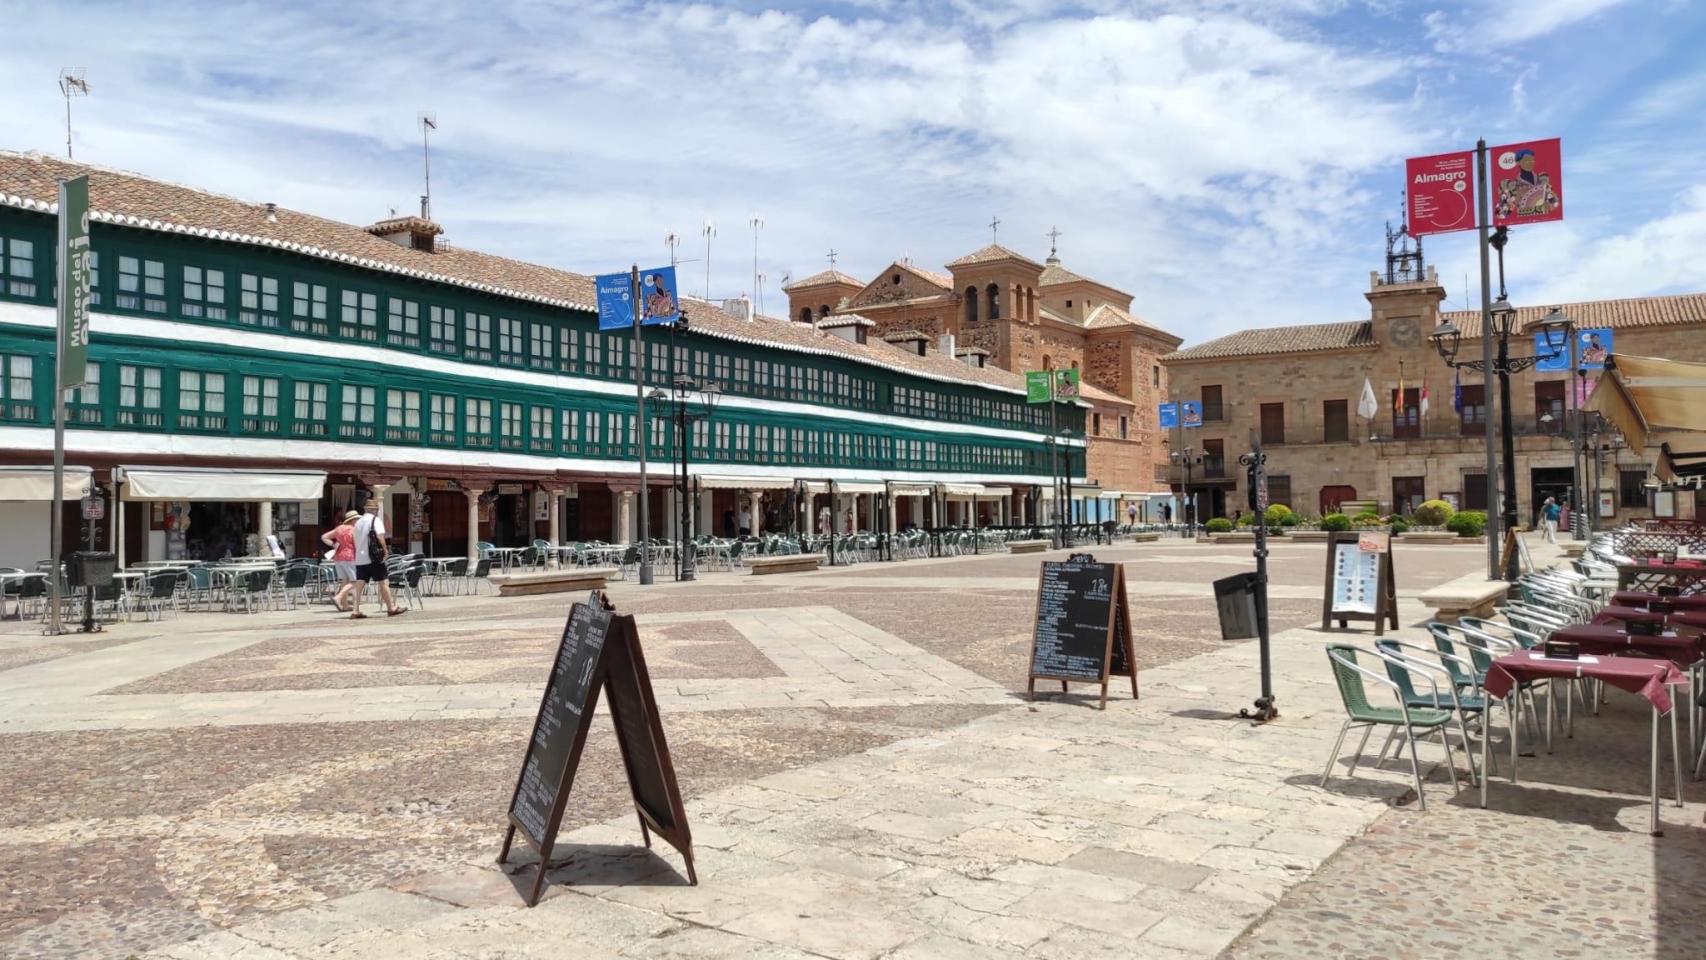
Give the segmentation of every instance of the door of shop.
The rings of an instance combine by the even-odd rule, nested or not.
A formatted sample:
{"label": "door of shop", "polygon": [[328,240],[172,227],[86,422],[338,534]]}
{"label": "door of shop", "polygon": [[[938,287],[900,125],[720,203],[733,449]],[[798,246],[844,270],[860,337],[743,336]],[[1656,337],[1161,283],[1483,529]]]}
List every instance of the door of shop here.
{"label": "door of shop", "polygon": [[1548,497],[1555,498],[1562,508],[1566,509],[1570,506],[1573,472],[1570,467],[1555,467],[1551,468],[1534,468],[1530,470],[1531,491],[1529,504],[1530,528],[1539,527],[1539,511],[1541,506]]}

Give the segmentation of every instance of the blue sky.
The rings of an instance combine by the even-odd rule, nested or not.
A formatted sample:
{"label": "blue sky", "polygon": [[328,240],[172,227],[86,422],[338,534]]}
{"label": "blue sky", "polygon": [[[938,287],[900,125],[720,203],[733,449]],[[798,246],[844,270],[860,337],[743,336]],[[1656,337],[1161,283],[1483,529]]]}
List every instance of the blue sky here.
{"label": "blue sky", "polygon": [[[1193,342],[1239,328],[1366,317],[1367,272],[1381,265],[1383,221],[1397,218],[1404,156],[1561,135],[1568,221],[1522,229],[1507,250],[1513,301],[1522,304],[1706,289],[1706,183],[1696,169],[1706,152],[1706,4],[1677,0],[1410,3],[1394,0],[850,0],[813,3],[494,0],[478,4],[252,3],[48,4],[0,0],[0,89],[6,90],[3,148],[64,152],[63,104],[54,81],[60,67],[83,66],[94,93],[74,104],[77,158],[364,224],[416,206],[421,182],[418,112],[435,111],[434,212],[452,243],[587,272],[664,260],[666,233],[681,234],[686,289],[705,287],[703,223],[715,222],[708,291],[719,298],[753,290],[754,214],[766,313],[782,314],[781,278],[820,271],[832,246],[842,269],[865,278],[902,255],[932,269],[987,242],[997,215],[1001,242],[1041,260],[1055,226],[1067,265],[1134,293],[1137,313]],[[1471,233],[1428,241],[1456,307],[1475,262]]]}

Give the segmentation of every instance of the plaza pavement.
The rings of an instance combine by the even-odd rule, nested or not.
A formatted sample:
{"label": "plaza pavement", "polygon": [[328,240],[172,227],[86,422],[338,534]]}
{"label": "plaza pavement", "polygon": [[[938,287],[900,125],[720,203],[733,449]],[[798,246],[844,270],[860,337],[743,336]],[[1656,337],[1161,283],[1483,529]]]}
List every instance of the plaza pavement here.
{"label": "plaza pavement", "polygon": [[[1249,547],[1165,543],[1096,549],[1129,565],[1142,699],[1116,694],[1105,714],[1080,695],[1026,703],[1021,695],[1037,558],[1008,556],[869,565],[793,578],[712,577],[698,585],[614,586],[613,600],[639,618],[694,837],[700,886],[686,887],[675,851],[642,849],[611,739],[595,724],[545,901],[531,911],[520,904],[534,865],[494,866],[505,803],[565,604],[472,598],[431,603],[426,614],[356,624],[302,611],[229,618],[200,615],[113,631],[135,639],[103,647],[0,633],[0,743],[10,745],[10,811],[0,823],[0,878],[20,901],[0,915],[0,952],[9,956],[312,957],[1208,957],[1449,956],[1496,918],[1504,956],[1697,957],[1701,854],[1700,806],[1665,807],[1666,838],[1645,837],[1645,761],[1644,718],[1616,704],[1553,755],[1525,761],[1522,788],[1494,781],[1491,811],[1456,798],[1436,766],[1421,813],[1399,764],[1315,786],[1343,713],[1320,647],[1321,545],[1276,546],[1274,668],[1282,719],[1259,729],[1230,716],[1257,693],[1256,646],[1217,641],[1208,579],[1249,567]],[[1407,636],[1420,638],[1420,590],[1480,564],[1479,548],[1399,548],[1400,612]]]}

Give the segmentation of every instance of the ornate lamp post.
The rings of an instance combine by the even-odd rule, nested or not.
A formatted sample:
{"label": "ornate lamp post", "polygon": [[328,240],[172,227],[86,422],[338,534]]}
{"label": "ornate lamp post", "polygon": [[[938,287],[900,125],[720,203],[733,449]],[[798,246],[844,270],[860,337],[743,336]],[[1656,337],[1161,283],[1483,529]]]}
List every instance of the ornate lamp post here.
{"label": "ornate lamp post", "polygon": [[[690,581],[696,579],[693,553],[691,549],[693,505],[691,499],[689,467],[690,425],[697,420],[710,420],[721,397],[721,388],[715,381],[694,379],[682,373],[672,378],[670,392],[658,387],[651,392],[650,399],[673,402],[677,457],[675,481],[679,499],[678,522],[677,581]],[[697,392],[700,411],[689,411],[689,404]]]}
{"label": "ornate lamp post", "polygon": [[[1516,312],[1501,289],[1501,296],[1490,306],[1491,331],[1496,339],[1497,351],[1490,370],[1483,359],[1457,360],[1462,334],[1450,320],[1441,323],[1429,337],[1445,364],[1454,369],[1468,369],[1496,375],[1499,381],[1500,438],[1503,461],[1502,473],[1501,530],[1515,530],[1517,520],[1516,476],[1510,381],[1511,374],[1523,371],[1542,361],[1555,359],[1564,348],[1554,346],[1550,353],[1512,357],[1509,347],[1510,338],[1514,332]],[[1573,334],[1573,325],[1559,310],[1552,310],[1536,327],[1546,334],[1547,345],[1568,344]],[[1499,578],[1509,578],[1512,557],[1507,557],[1500,563]]]}
{"label": "ornate lamp post", "polygon": [[1194,466],[1201,463],[1203,459],[1200,455],[1195,455],[1194,447],[1186,446],[1181,450],[1172,452],[1169,458],[1175,466],[1183,466],[1186,476],[1184,487],[1185,501],[1185,521],[1188,533],[1194,533],[1197,521],[1197,506],[1194,494],[1193,483]]}

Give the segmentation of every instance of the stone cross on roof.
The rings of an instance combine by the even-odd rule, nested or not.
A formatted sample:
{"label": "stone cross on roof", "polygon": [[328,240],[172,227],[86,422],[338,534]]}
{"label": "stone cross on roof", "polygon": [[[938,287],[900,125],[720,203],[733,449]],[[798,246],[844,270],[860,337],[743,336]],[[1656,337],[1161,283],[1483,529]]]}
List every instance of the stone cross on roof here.
{"label": "stone cross on roof", "polygon": [[832,271],[836,265],[838,252],[832,248],[828,252],[827,257]]}
{"label": "stone cross on roof", "polygon": [[989,225],[992,230],[992,244],[998,243],[998,229],[1000,222],[998,217],[993,217],[991,222]]}
{"label": "stone cross on roof", "polygon": [[1057,256],[1057,241],[1059,236],[1062,235],[1057,226],[1051,226],[1051,230],[1046,235],[1051,239],[1050,257],[1053,258]]}

